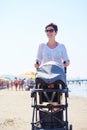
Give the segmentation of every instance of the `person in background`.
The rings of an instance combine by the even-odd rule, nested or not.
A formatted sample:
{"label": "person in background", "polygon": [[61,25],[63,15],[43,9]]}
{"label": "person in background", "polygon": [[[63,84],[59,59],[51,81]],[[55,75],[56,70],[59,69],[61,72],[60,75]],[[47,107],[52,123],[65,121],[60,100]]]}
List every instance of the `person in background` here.
{"label": "person in background", "polygon": [[26,79],[19,79],[19,91],[21,88],[23,92],[23,89],[25,81],[24,80]]}
{"label": "person in background", "polygon": [[19,81],[16,76],[14,80],[14,85],[17,92],[18,84],[19,86]]}

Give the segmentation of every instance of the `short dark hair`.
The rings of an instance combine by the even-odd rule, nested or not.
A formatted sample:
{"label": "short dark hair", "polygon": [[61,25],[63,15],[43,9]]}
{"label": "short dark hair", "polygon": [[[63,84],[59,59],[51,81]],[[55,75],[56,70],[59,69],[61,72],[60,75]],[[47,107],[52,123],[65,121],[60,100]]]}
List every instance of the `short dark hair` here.
{"label": "short dark hair", "polygon": [[55,32],[59,31],[58,30],[58,26],[56,24],[52,23],[48,24],[45,28],[46,29],[51,26],[54,28]]}

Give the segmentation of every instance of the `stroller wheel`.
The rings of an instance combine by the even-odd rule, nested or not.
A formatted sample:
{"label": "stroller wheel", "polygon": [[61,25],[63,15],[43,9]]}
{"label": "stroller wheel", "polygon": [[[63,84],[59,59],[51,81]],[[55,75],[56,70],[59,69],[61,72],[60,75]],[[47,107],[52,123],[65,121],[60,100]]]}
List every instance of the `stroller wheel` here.
{"label": "stroller wheel", "polygon": [[70,123],[69,128],[69,130],[72,130],[72,125]]}

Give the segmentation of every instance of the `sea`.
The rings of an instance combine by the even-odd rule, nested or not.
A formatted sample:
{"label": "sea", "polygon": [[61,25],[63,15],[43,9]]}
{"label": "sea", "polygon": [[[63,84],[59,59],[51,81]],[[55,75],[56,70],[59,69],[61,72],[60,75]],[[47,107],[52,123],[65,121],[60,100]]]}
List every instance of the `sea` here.
{"label": "sea", "polygon": [[87,97],[87,83],[75,84],[77,83],[73,83],[71,84],[67,84],[67,87],[68,85],[70,95],[73,95],[83,97]]}

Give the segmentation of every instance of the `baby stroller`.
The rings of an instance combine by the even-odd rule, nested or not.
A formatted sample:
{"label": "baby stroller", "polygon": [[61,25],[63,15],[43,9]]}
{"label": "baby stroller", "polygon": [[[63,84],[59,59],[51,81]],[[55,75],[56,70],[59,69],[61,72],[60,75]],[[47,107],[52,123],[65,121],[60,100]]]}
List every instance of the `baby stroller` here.
{"label": "baby stroller", "polygon": [[[68,104],[67,100],[68,96],[68,88],[66,82],[66,74],[63,68],[58,64],[54,62],[49,62],[45,64],[38,69],[37,69],[35,81],[35,88],[31,91],[32,105],[31,105],[33,109],[32,118],[31,127],[32,125],[32,130],[72,130],[72,125],[69,125],[68,120]],[[62,102],[61,98],[62,96],[64,100]]]}

